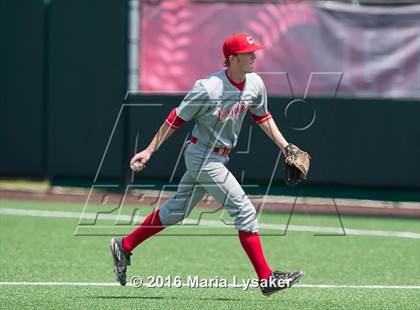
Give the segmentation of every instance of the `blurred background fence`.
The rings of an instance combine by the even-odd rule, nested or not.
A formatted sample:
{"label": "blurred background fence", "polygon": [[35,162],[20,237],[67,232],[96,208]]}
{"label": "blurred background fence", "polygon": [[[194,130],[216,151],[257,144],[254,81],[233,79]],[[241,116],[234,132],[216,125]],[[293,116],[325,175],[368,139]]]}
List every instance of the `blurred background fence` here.
{"label": "blurred background fence", "polygon": [[[211,5],[216,12],[200,23],[197,16],[191,17],[194,38],[184,42],[186,51],[202,45],[206,27],[218,28],[217,16],[226,10],[245,10],[248,5],[256,12],[259,4],[262,11],[275,9],[277,4],[272,2],[258,4],[245,1],[191,1],[41,0],[25,1],[1,0],[1,73],[0,176],[6,177],[48,178],[52,183],[70,180],[87,184],[124,183],[129,172],[127,163],[134,150],[145,147],[169,111],[181,101],[184,87],[194,79],[219,69],[221,57],[218,53],[223,37],[211,37],[212,50],[178,60],[179,70],[166,71],[158,68],[164,63],[163,55],[154,53],[165,48],[165,42],[159,41],[158,33],[171,32],[182,33],[183,24],[176,20],[173,26],[164,25],[159,19],[172,17],[163,14],[170,12],[186,17],[191,6]],[[310,175],[309,186],[344,186],[420,190],[420,107],[419,96],[420,74],[420,29],[414,35],[414,41],[402,42],[401,37],[408,34],[391,22],[401,25],[401,19],[410,28],[418,26],[419,5],[381,6],[375,4],[392,5],[391,1],[347,1],[337,12],[325,8],[325,2],[315,6],[314,16],[319,16],[317,10],[327,10],[329,18],[342,14],[371,14],[370,24],[361,18],[366,29],[364,44],[354,36],[344,43],[350,46],[358,45],[370,56],[369,62],[380,66],[373,69],[380,73],[408,58],[410,66],[402,73],[395,69],[393,74],[400,74],[398,82],[411,81],[409,92],[401,92],[372,87],[377,93],[364,92],[362,97],[357,94],[357,84],[336,96],[309,96],[293,105],[286,118],[285,107],[297,97],[269,88],[269,107],[288,139],[308,150],[312,154],[314,164]],[[268,183],[278,154],[266,137],[247,119],[237,149],[238,153],[233,153],[230,167],[237,177],[246,182]],[[188,124],[164,146],[138,180],[176,180],[184,169],[182,163],[174,170],[182,144],[192,124]],[[273,42],[259,64],[263,71],[271,71],[264,64],[280,64],[274,70],[287,71],[302,65],[303,59],[294,54],[282,56],[289,60],[283,67]],[[281,34],[283,40],[279,43],[283,52],[292,38],[296,38],[295,46],[299,46],[299,33],[316,37],[318,30],[305,23]],[[387,43],[386,55],[366,51],[369,47],[366,36],[370,36],[374,45],[376,32],[395,34],[381,39],[396,40],[397,44]],[[338,69],[331,65],[333,59],[325,53],[337,45],[322,46],[320,41],[319,52],[311,50],[311,64],[324,63],[329,66],[328,71]],[[139,42],[130,41],[133,25],[129,7],[140,4]],[[130,68],[137,61],[138,92],[125,96],[132,83]],[[218,33],[229,35],[238,29],[253,31],[237,21],[230,29],[217,29]],[[130,58],[130,47],[140,43],[137,59]],[[317,120],[306,130],[292,129],[309,123],[315,114]],[[274,174],[274,184],[282,183],[282,171]],[[250,152],[245,152],[249,137],[253,137]],[[339,68],[343,75],[343,86],[347,75],[346,68]],[[201,67],[191,65],[200,61],[210,65]],[[361,32],[360,25],[352,24],[356,32]],[[266,40],[261,33],[255,33],[257,39]],[[168,84],[167,77],[181,84]],[[391,18],[393,10],[403,15]],[[307,50],[308,40],[303,40],[301,45]],[[310,7],[312,2],[297,2]],[[414,49],[405,54],[408,44]],[[169,61],[173,55],[169,47]],[[357,4],[370,3],[363,7]]]}

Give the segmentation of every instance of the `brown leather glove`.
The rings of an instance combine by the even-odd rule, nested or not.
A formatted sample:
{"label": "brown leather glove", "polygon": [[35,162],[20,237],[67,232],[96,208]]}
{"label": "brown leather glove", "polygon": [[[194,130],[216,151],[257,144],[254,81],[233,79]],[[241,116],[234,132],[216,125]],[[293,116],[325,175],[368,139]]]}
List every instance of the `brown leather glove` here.
{"label": "brown leather glove", "polygon": [[295,186],[302,182],[302,181],[306,179],[310,166],[310,162],[311,158],[309,154],[303,151],[293,144],[288,144],[284,151],[285,157],[285,175],[286,179],[285,182],[287,186]]}

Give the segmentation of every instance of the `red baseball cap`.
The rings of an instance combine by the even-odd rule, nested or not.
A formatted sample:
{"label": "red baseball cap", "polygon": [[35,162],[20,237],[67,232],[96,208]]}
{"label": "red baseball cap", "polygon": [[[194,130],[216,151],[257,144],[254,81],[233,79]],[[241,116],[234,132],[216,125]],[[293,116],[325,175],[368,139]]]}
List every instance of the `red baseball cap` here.
{"label": "red baseball cap", "polygon": [[245,53],[253,52],[264,48],[264,46],[260,44],[255,42],[254,38],[250,35],[245,33],[240,33],[231,36],[224,41],[223,48],[223,52],[226,59],[228,59],[230,55]]}

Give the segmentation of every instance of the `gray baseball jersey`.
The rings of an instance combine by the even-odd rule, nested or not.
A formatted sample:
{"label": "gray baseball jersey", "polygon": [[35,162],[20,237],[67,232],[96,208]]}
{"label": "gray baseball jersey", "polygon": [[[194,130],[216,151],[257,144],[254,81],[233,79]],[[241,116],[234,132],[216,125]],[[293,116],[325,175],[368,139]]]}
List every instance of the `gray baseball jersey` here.
{"label": "gray baseball jersey", "polygon": [[226,210],[234,219],[233,225],[239,230],[251,232],[256,232],[258,228],[255,209],[239,183],[225,165],[229,159],[228,156],[212,152],[212,147],[225,148],[232,148],[237,144],[239,134],[246,111],[250,110],[252,117],[258,124],[272,118],[267,109],[267,96],[265,87],[261,78],[255,73],[246,74],[245,84],[241,92],[228,78],[225,71],[218,71],[204,79],[198,80],[179,106],[168,116],[166,123],[173,128],[178,128],[184,121],[195,120],[196,122],[192,135],[198,140],[188,145],[184,154],[187,171],[183,175],[176,194],[160,207],[160,219],[163,225],[172,225],[181,221],[189,215],[191,211],[206,193],[210,193]]}
{"label": "gray baseball jersey", "polygon": [[192,133],[198,140],[202,144],[218,147],[232,148],[236,145],[246,111],[249,109],[255,121],[260,123],[270,118],[271,116],[267,109],[267,95],[265,86],[260,76],[255,73],[246,74],[246,81],[242,92],[229,81],[226,75],[225,71],[219,71],[208,76],[207,78],[198,80],[191,91],[187,94],[181,103],[176,109],[177,116],[185,121],[195,120],[196,123]]}

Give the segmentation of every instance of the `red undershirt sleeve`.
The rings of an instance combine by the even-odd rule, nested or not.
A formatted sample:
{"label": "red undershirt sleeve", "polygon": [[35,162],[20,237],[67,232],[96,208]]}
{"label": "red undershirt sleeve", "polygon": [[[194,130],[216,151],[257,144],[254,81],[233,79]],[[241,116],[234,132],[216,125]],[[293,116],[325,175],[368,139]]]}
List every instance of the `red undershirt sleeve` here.
{"label": "red undershirt sleeve", "polygon": [[166,125],[170,127],[170,128],[177,129],[181,127],[186,121],[177,116],[175,107],[174,109],[171,110],[165,121]]}
{"label": "red undershirt sleeve", "polygon": [[267,112],[265,115],[259,116],[251,113],[251,116],[252,118],[257,124],[261,124],[267,121],[272,118],[272,116],[270,112]]}

